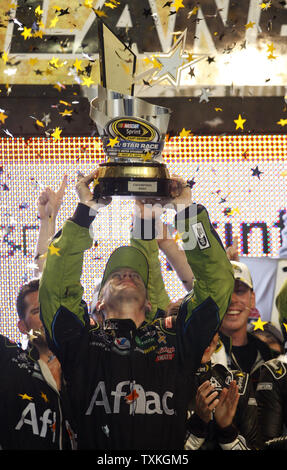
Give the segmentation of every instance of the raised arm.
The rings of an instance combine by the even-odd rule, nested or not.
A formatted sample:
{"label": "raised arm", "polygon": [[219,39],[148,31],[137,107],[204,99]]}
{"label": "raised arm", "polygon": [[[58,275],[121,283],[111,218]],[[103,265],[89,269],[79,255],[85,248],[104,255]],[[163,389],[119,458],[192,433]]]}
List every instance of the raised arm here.
{"label": "raised arm", "polygon": [[156,228],[160,214],[160,212],[150,210],[140,201],[136,199],[133,217],[133,226],[131,232],[130,244],[144,253],[149,265],[149,277],[147,289],[148,293],[148,297],[151,303],[152,307],[151,311],[147,315],[147,320],[152,321],[156,315],[164,312],[169,304],[170,300],[164,284],[159,257],[159,249],[157,237]]}
{"label": "raised arm", "polygon": [[86,304],[82,300],[83,288],[80,282],[81,277],[84,251],[90,248],[92,244],[92,237],[90,233],[90,227],[95,217],[97,208],[104,204],[96,205],[92,198],[92,194],[89,189],[89,185],[96,176],[96,171],[81,179],[76,186],[80,201],[73,216],[66,221],[61,231],[56,234],[49,246],[47,257],[40,283],[39,296],[41,313],[41,317],[48,336],[54,346],[77,337],[84,325],[89,322]]}
{"label": "raised arm", "polygon": [[182,283],[184,287],[188,292],[191,291],[193,287],[194,275],[190,266],[188,263],[184,249],[180,249],[174,238],[171,237],[169,231],[169,226],[166,224],[161,224],[161,231],[162,237],[157,239],[158,245],[160,249],[165,255],[168,261],[177,274]]}
{"label": "raised arm", "polygon": [[182,234],[182,239],[187,259],[195,278],[193,291],[186,296],[180,308],[177,323],[177,328],[180,356],[192,370],[196,370],[199,366],[204,351],[219,328],[230,302],[234,286],[234,278],[231,264],[227,257],[226,252],[219,237],[211,223],[206,209],[201,205],[191,203],[191,192],[189,187],[185,186],[179,196],[172,200],[173,206],[177,212],[175,222],[178,232]]}
{"label": "raised arm", "polygon": [[33,274],[36,278],[42,273],[44,264],[47,254],[48,247],[51,240],[55,233],[56,223],[56,218],[62,203],[67,183],[67,175],[65,175],[58,191],[56,192],[49,188],[45,188],[41,193],[38,199],[38,217],[40,221],[40,228],[38,238],[35,249],[34,259],[36,267]]}

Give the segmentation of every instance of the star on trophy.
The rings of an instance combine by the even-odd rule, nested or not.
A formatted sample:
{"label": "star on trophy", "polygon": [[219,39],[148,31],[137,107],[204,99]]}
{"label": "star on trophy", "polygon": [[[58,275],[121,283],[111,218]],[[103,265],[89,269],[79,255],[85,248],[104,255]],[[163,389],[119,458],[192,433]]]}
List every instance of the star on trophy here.
{"label": "star on trophy", "polygon": [[90,117],[96,124],[103,146],[107,161],[99,165],[99,172],[97,183],[94,188],[94,199],[103,196],[150,197],[169,197],[171,181],[168,170],[161,157],[170,116],[170,109],[154,105],[133,96],[134,86],[133,81],[136,65],[136,55],[100,20],[98,21],[100,70],[101,84],[96,87],[96,96],[90,101]]}

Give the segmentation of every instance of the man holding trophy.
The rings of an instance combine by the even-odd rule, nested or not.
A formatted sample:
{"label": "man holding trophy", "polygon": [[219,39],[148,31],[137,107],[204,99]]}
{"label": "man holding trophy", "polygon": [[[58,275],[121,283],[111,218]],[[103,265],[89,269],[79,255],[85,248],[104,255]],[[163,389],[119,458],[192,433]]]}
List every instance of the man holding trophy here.
{"label": "man holding trophy", "polygon": [[[98,127],[109,160],[89,175],[80,179],[76,188],[80,201],[73,216],[66,221],[62,229],[52,240],[41,280],[39,295],[42,319],[51,348],[59,358],[74,412],[79,449],[114,450],[137,450],[184,449],[187,415],[191,377],[199,367],[203,353],[218,329],[229,304],[234,285],[233,271],[222,244],[210,221],[205,207],[191,203],[191,188],[181,182],[170,179],[164,164],[159,161],[168,120],[168,111],[100,85],[97,97],[91,101],[91,115]],[[175,225],[185,232],[183,243],[187,259],[196,279],[193,290],[183,300],[177,316],[146,321],[146,313],[150,311],[151,305],[147,289],[150,274],[148,261],[143,253],[133,246],[118,247],[110,256],[103,275],[96,307],[104,319],[103,323],[90,324],[86,303],[82,299],[83,289],[80,283],[84,251],[91,247],[90,226],[99,210],[105,210],[113,195],[156,199],[162,206],[168,202],[176,212]],[[103,25],[102,38],[111,33]],[[164,122],[162,131],[157,128],[156,122]],[[88,186],[94,181],[93,193]],[[108,81],[101,80],[108,88]],[[205,243],[200,242],[204,233]]]}

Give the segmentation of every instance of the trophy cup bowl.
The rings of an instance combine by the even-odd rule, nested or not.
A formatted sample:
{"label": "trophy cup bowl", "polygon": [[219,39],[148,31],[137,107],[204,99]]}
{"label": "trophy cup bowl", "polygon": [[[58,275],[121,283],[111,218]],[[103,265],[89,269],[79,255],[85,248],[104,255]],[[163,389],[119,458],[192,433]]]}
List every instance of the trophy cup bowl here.
{"label": "trophy cup bowl", "polygon": [[95,200],[101,196],[148,197],[168,197],[170,192],[170,176],[168,170],[161,157],[170,115],[170,109],[148,103],[144,100],[110,90],[98,85],[96,95],[90,103],[90,117],[96,123],[99,134],[103,144],[104,151],[107,157],[107,161],[99,165],[99,174],[93,191]]}

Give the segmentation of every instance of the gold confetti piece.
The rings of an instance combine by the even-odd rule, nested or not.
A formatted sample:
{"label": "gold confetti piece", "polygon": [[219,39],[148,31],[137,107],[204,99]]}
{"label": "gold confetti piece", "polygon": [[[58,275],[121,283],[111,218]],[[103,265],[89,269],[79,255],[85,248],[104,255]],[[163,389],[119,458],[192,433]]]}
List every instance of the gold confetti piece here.
{"label": "gold confetti piece", "polygon": [[271,44],[267,44],[267,51],[271,53],[271,55],[274,51],[275,50],[273,42]]}
{"label": "gold confetti piece", "polygon": [[282,127],[286,125],[287,125],[287,119],[285,119],[281,118],[277,123],[277,124],[282,126]]}
{"label": "gold confetti piece", "polygon": [[66,106],[73,106],[71,104],[65,101],[61,100],[59,100],[59,102],[60,104],[64,104]]}
{"label": "gold confetti piece", "polygon": [[97,186],[99,183],[98,177],[97,179],[94,179],[93,185],[94,189],[96,185]]}
{"label": "gold confetti piece", "polygon": [[268,56],[268,60],[276,59],[276,56],[272,55],[274,54],[269,54]]}
{"label": "gold confetti piece", "polygon": [[56,140],[60,140],[60,136],[62,132],[62,130],[58,127],[57,126],[52,134],[51,134],[54,139]]}
{"label": "gold confetti piece", "polygon": [[44,123],[42,121],[36,120],[36,124],[41,127],[45,127]]}
{"label": "gold confetti piece", "polygon": [[181,138],[188,137],[191,135],[191,130],[187,130],[184,128],[183,128],[180,133],[181,134],[179,134]]}
{"label": "gold confetti piece", "polygon": [[43,398],[43,399],[47,404],[49,401],[46,394],[43,392],[41,392],[41,398]]}
{"label": "gold confetti piece", "polygon": [[107,16],[103,11],[99,10],[97,10],[93,9],[94,12],[100,17],[107,17]]}
{"label": "gold confetti piece", "polygon": [[260,6],[262,10],[266,10],[271,7],[272,2],[270,1],[266,3],[261,3]]}
{"label": "gold confetti piece", "polygon": [[71,116],[73,112],[73,110],[69,110],[65,109],[64,112],[60,112],[61,115],[64,116]]}
{"label": "gold confetti piece", "polygon": [[32,32],[31,28],[28,28],[24,26],[24,31],[20,34],[24,37],[25,41],[26,39],[31,37],[32,35],[31,30]]}
{"label": "gold confetti piece", "polygon": [[120,142],[119,141],[118,137],[113,138],[115,139],[111,139],[110,137],[109,142],[107,145],[107,147],[114,147],[116,143]]}
{"label": "gold confetti piece", "polygon": [[192,62],[195,58],[192,53],[188,53],[188,55],[186,59],[185,58],[185,62]]}
{"label": "gold confetti piece", "polygon": [[43,37],[44,32],[43,30],[39,30],[37,31],[36,31],[33,37],[36,38],[38,37],[42,39]]}
{"label": "gold confetti piece", "polygon": [[35,13],[40,16],[43,14],[43,9],[42,11],[40,5],[38,5],[35,10]]}
{"label": "gold confetti piece", "polygon": [[214,108],[216,112],[223,111],[223,109],[219,107],[215,107],[217,108]]}
{"label": "gold confetti piece", "polygon": [[8,60],[8,55],[6,51],[4,51],[2,55],[2,59],[4,62],[6,64]]}
{"label": "gold confetti piece", "polygon": [[48,249],[49,249],[50,255],[55,255],[60,256],[59,252],[60,250],[60,249],[56,247],[52,244],[51,244]]}
{"label": "gold confetti piece", "polygon": [[37,64],[38,63],[38,59],[36,58],[30,58],[29,60],[29,64],[33,66]]}
{"label": "gold confetti piece", "polygon": [[262,321],[260,317],[259,317],[257,321],[255,322],[251,322],[254,326],[254,331],[258,330],[256,329],[262,329],[260,330],[264,331],[264,325],[269,322],[263,321]]}
{"label": "gold confetti piece", "polygon": [[241,115],[240,113],[238,117],[236,121],[235,119],[234,121],[236,124],[236,130],[240,128],[243,130],[244,129],[243,125],[246,121],[246,119],[242,119]]}
{"label": "gold confetti piece", "polygon": [[2,112],[0,112],[0,120],[3,124],[4,123],[8,116]]}
{"label": "gold confetti piece", "polygon": [[249,23],[245,25],[245,29],[253,28],[253,27],[255,24],[255,22],[250,21]]}
{"label": "gold confetti piece", "polygon": [[18,396],[19,396],[24,400],[29,400],[29,401],[33,400],[33,397],[30,396],[25,393],[26,394],[18,394]]}
{"label": "gold confetti piece", "polygon": [[85,0],[84,5],[85,6],[89,8],[93,8],[93,0]]}
{"label": "gold confetti piece", "polygon": [[92,77],[83,77],[83,86],[85,86],[89,87],[94,83],[96,83],[90,78]]}
{"label": "gold confetti piece", "polygon": [[54,28],[59,20],[58,16],[55,16],[51,21],[49,27],[50,28]]}
{"label": "gold confetti piece", "polygon": [[58,83],[53,86],[53,87],[59,91],[60,92],[61,92],[63,87]]}
{"label": "gold confetti piece", "polygon": [[74,69],[75,67],[78,73],[79,69],[81,71],[83,70],[82,65],[81,67],[82,61],[83,60],[79,60],[77,57],[73,65],[74,67]]}
{"label": "gold confetti piece", "polygon": [[179,8],[184,8],[183,1],[184,0],[175,0],[173,4],[172,3],[171,7],[174,7],[176,11],[177,12]]}
{"label": "gold confetti piece", "polygon": [[193,9],[188,13],[187,18],[189,19],[191,16],[196,15],[199,9],[198,7],[193,7]]}
{"label": "gold confetti piece", "polygon": [[240,213],[238,208],[235,208],[230,211],[230,215],[234,215],[235,211],[239,216]]}
{"label": "gold confetti piece", "polygon": [[110,2],[106,2],[105,4],[104,2],[104,6],[108,7],[109,8],[113,9],[117,8],[117,5]]}
{"label": "gold confetti piece", "polygon": [[55,68],[58,68],[64,65],[64,63],[60,63],[59,65],[59,58],[51,57],[53,58],[49,61],[49,65]]}

